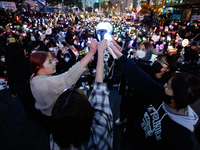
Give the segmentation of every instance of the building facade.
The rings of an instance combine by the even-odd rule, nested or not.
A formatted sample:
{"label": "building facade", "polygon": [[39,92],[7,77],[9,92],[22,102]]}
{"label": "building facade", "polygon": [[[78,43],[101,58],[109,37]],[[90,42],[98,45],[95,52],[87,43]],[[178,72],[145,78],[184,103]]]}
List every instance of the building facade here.
{"label": "building facade", "polygon": [[173,19],[177,19],[176,18],[187,21],[191,21],[192,23],[192,21],[200,19],[200,1],[198,0],[165,0],[165,5],[166,9],[171,9],[173,14]]}

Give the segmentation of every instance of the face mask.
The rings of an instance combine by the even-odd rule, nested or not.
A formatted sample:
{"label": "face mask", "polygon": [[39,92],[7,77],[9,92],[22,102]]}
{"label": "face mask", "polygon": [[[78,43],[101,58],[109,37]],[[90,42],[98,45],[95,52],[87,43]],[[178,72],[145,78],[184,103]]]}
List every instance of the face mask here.
{"label": "face mask", "polygon": [[4,62],[5,62],[5,58],[1,58],[1,61]]}
{"label": "face mask", "polygon": [[152,66],[153,68],[154,73],[158,73],[162,71],[160,70],[164,67],[157,61],[155,61]]}
{"label": "face mask", "polygon": [[146,55],[146,53],[141,50],[137,50],[137,57],[141,59],[145,57]]}
{"label": "face mask", "polygon": [[45,40],[46,43],[48,43],[48,40]]}
{"label": "face mask", "polygon": [[49,51],[53,51],[54,49],[55,48],[51,47],[50,46]]}
{"label": "face mask", "polygon": [[69,62],[70,58],[65,58],[65,62]]}

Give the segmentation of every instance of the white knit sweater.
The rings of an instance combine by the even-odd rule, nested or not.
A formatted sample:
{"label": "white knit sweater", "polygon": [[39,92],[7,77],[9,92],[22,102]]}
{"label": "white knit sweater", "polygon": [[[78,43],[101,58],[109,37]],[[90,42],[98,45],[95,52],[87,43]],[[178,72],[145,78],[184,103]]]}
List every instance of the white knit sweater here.
{"label": "white knit sweater", "polygon": [[83,68],[79,62],[70,68],[67,72],[54,76],[49,76],[45,75],[35,76],[32,80],[31,78],[30,84],[32,93],[36,101],[35,106],[35,107],[41,111],[44,115],[51,116],[52,110],[55,103],[57,99],[64,90],[65,89],[71,86],[76,83],[80,76],[85,70],[85,68]]}

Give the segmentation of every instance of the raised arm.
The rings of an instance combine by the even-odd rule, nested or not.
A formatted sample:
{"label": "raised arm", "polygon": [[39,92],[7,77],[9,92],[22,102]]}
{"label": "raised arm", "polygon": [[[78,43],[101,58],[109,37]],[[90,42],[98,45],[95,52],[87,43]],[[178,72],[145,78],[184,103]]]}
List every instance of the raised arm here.
{"label": "raised arm", "polygon": [[129,83],[135,90],[144,95],[148,97],[149,96],[153,96],[153,93],[154,95],[156,91],[158,92],[163,89],[163,86],[151,80],[151,77],[140,68],[137,66],[133,59],[129,59],[124,56],[118,49],[117,47],[116,49],[116,44],[118,44],[114,41],[113,40],[113,45],[110,45],[111,48],[118,58],[118,61],[121,63],[122,67],[123,70]]}
{"label": "raised arm", "polygon": [[97,41],[95,40],[94,39],[90,45],[90,50],[88,54],[79,62],[74,65],[66,72],[59,75],[53,76],[49,78],[48,87],[56,86],[58,88],[52,89],[52,90],[57,93],[59,93],[65,89],[71,86],[76,83],[78,79],[79,79],[81,75],[85,70],[86,67],[88,63],[91,59],[91,58],[95,53],[97,49]]}
{"label": "raised arm", "polygon": [[89,47],[90,47],[90,51],[88,53],[80,62],[80,64],[83,65],[81,66],[85,68],[91,59],[94,54],[96,53],[97,47],[97,41],[94,39],[93,39],[90,44]]}
{"label": "raised arm", "polygon": [[104,51],[107,47],[107,40],[102,40],[101,43],[98,44],[98,58],[96,70],[96,75],[95,82],[103,82],[104,74],[104,69],[103,54]]}
{"label": "raised arm", "polygon": [[[94,147],[98,147],[101,149],[112,149],[113,141],[113,117],[112,112],[110,108],[109,98],[107,90],[107,86],[106,83],[102,83],[104,75],[103,74],[104,67],[103,62],[103,52],[107,47],[107,42],[106,40],[102,40],[100,44],[98,46],[98,58],[96,70],[96,76],[94,86],[89,98],[91,105],[95,110],[93,125],[92,124],[91,130],[92,132],[91,137],[93,145],[92,144],[93,147],[88,146],[88,150]],[[103,148],[98,146],[103,145]],[[97,146],[93,146],[94,145],[96,145]]]}
{"label": "raised arm", "polygon": [[61,56],[62,50],[58,50],[57,57],[58,61],[61,63],[65,62],[64,61],[63,57],[62,59]]}

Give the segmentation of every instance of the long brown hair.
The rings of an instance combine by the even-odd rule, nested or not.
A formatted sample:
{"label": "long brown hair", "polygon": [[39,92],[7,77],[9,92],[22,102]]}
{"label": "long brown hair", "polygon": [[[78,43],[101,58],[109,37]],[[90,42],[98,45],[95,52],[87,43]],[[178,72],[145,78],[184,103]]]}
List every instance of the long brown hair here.
{"label": "long brown hair", "polygon": [[43,51],[40,51],[33,53],[29,60],[31,72],[35,74],[36,75],[38,71],[38,70],[42,68],[44,63],[48,57],[51,57],[52,59],[52,55],[50,53]]}

